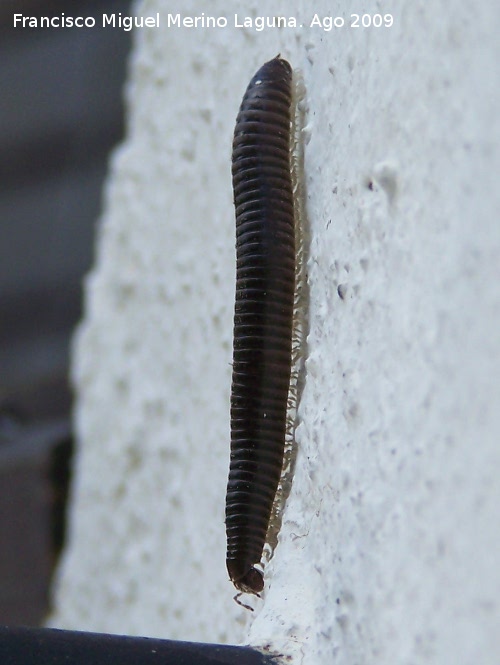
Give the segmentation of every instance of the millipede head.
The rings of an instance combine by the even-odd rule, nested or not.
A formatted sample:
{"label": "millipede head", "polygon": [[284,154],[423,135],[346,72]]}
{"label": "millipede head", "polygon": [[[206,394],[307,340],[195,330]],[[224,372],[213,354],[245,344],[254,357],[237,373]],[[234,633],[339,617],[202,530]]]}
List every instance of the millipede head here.
{"label": "millipede head", "polygon": [[264,589],[264,581],[262,572],[253,567],[247,569],[245,573],[240,575],[235,566],[231,565],[232,562],[228,562],[228,571],[232,582],[237,590],[243,593],[249,593],[257,595]]}

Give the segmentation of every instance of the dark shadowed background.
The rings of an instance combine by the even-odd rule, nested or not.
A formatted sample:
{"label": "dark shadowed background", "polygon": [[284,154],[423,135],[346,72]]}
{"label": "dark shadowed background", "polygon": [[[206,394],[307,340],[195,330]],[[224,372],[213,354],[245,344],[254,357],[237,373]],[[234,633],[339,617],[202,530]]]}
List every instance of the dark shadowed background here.
{"label": "dark shadowed background", "polygon": [[[132,33],[116,28],[100,28],[102,13],[129,13],[131,0],[81,1],[77,4],[58,1],[3,0],[0,10],[0,436],[0,624],[39,625],[49,609],[49,588],[51,576],[65,537],[65,510],[70,477],[72,441],[70,423],[71,395],[68,383],[69,348],[72,332],[82,312],[82,278],[91,266],[95,227],[100,211],[101,193],[110,151],[122,137],[124,128],[122,91]],[[34,16],[59,14],[99,17],[95,28],[23,29],[13,27],[13,12]]]}

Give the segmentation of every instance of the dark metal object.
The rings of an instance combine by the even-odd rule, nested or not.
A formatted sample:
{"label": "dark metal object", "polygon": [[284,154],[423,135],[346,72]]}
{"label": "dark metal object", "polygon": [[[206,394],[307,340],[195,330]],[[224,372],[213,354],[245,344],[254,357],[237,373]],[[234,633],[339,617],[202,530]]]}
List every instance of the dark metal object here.
{"label": "dark metal object", "polygon": [[0,627],[0,662],[4,665],[85,665],[194,665],[271,665],[277,662],[276,658],[247,647],[242,647],[184,642],[137,637],[47,629],[31,629],[20,627]]}
{"label": "dark metal object", "polygon": [[283,462],[286,426],[287,401],[291,370],[292,326],[295,283],[295,246],[294,209],[290,160],[292,73],[289,63],[278,57],[263,65],[251,80],[243,99],[237,119],[234,136],[232,169],[236,223],[237,266],[231,411],[231,457],[226,502],[227,566],[231,580],[239,591],[258,594],[264,587],[263,574],[253,566],[260,563]]}

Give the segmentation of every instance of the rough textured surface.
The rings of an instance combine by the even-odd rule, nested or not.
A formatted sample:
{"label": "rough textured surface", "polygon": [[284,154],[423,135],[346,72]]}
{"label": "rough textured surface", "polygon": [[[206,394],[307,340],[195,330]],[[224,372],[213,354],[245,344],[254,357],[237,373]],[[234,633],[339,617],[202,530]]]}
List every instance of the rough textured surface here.
{"label": "rough textured surface", "polygon": [[[287,651],[304,663],[496,664],[500,655],[499,481],[500,273],[500,190],[496,181],[500,167],[498,3],[490,1],[472,9],[469,2],[412,2],[396,13],[393,28],[324,30],[306,27],[315,11],[328,16],[332,4],[318,0],[313,12],[302,3],[275,2],[272,13],[298,17],[302,29],[165,29],[137,32],[128,92],[129,138],[113,160],[95,267],[86,287],[86,315],[75,344],[76,423],[80,442],[71,515],[71,537],[56,589],[53,625],[211,641],[246,641]],[[240,97],[255,69],[278,52],[302,69],[307,92],[305,172],[311,238],[309,247],[310,325],[306,383],[300,408],[296,473],[276,554],[266,572],[267,590],[253,615],[235,605],[225,571],[223,508],[228,459],[228,417],[234,277],[234,226],[230,184],[230,142]],[[167,4],[158,0],[141,4],[144,13],[168,12]],[[197,1],[183,4],[185,16],[208,10]],[[214,1],[210,13],[232,17],[224,3]],[[241,14],[257,16],[258,2],[247,2]],[[351,3],[340,3],[349,17]]]}

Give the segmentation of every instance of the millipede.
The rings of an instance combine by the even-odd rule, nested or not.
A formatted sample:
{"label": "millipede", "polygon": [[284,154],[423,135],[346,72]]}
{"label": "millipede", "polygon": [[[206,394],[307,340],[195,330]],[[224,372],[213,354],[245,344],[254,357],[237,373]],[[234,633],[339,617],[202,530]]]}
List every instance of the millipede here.
{"label": "millipede", "polygon": [[264,589],[264,577],[260,565],[283,464],[292,360],[292,347],[296,262],[296,240],[291,156],[292,142],[292,69],[287,61],[278,56],[262,66],[252,78],[245,92],[237,118],[233,141],[232,176],[236,222],[236,284],[230,417],[231,423],[231,448],[226,500],[227,571],[238,592],[258,594]]}

